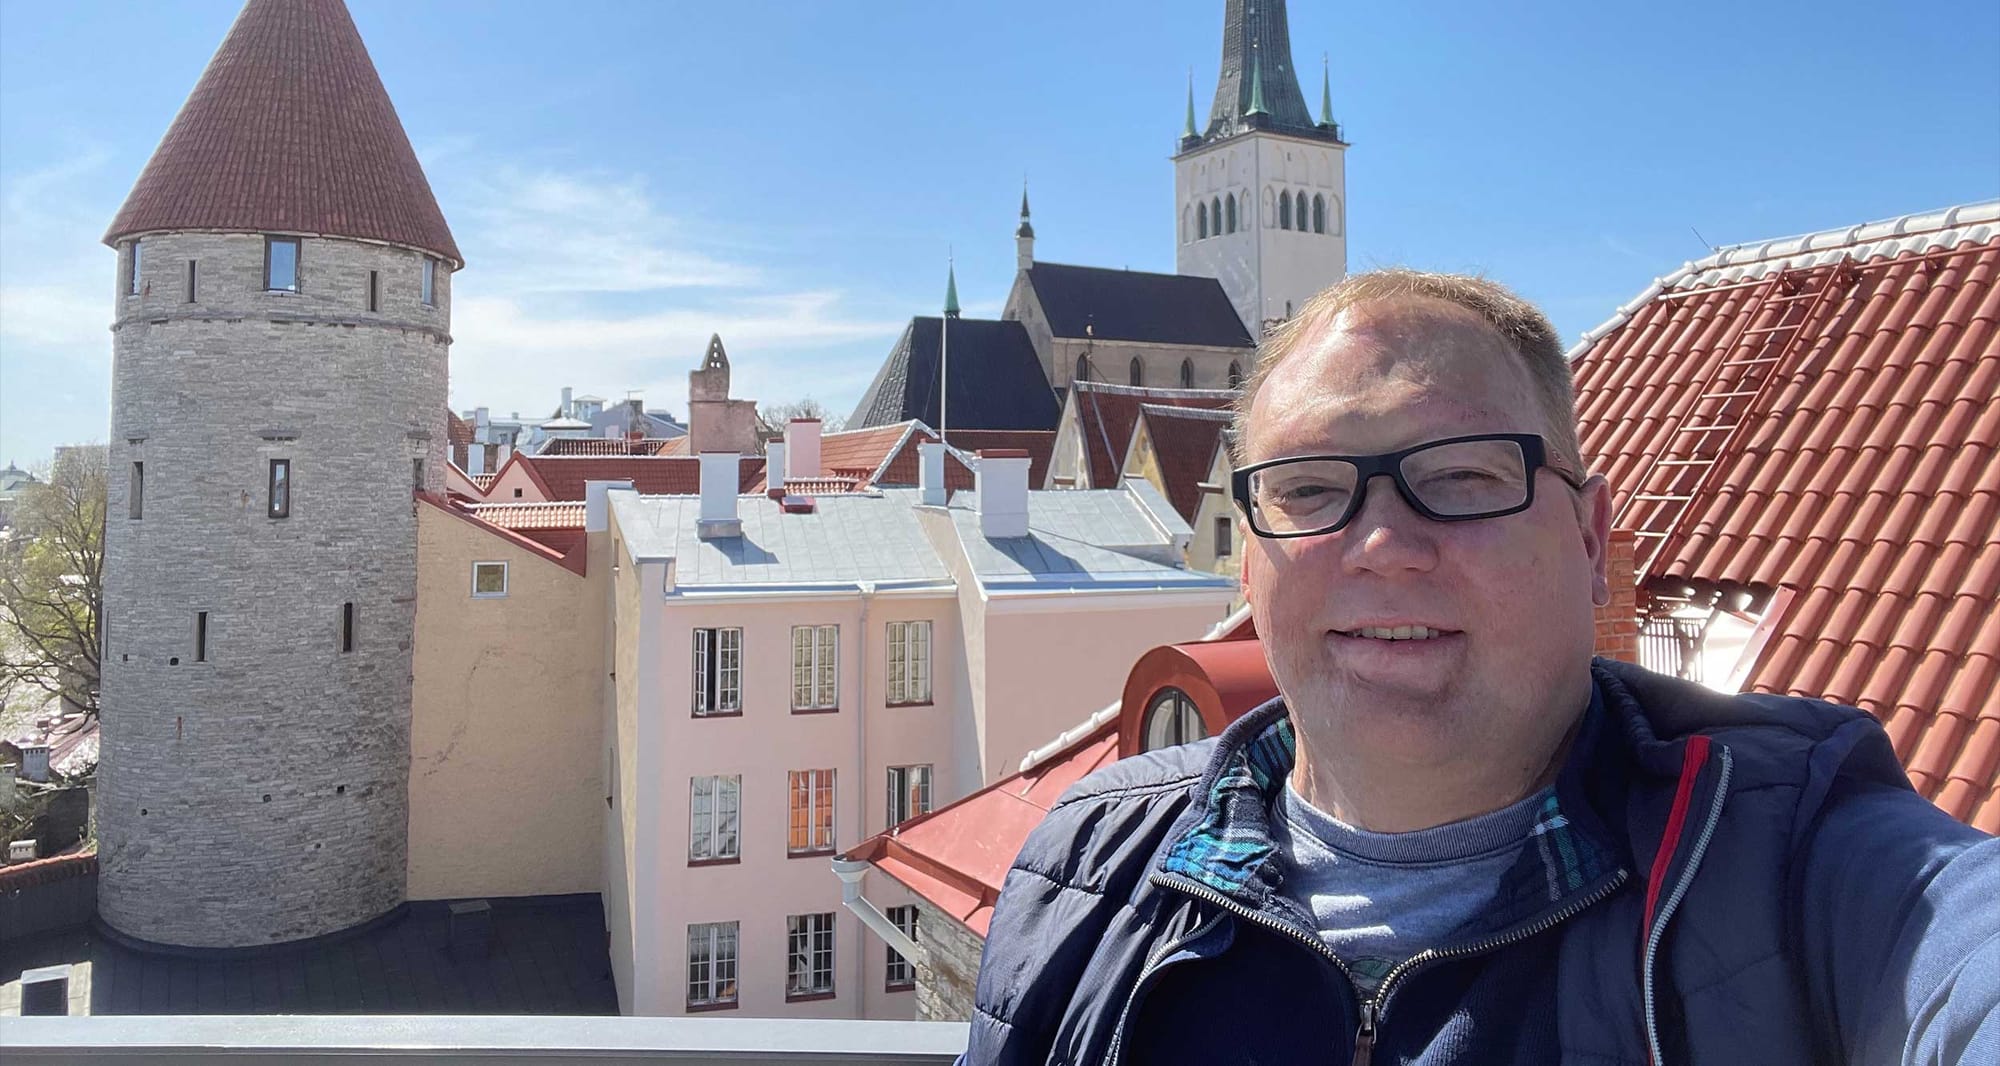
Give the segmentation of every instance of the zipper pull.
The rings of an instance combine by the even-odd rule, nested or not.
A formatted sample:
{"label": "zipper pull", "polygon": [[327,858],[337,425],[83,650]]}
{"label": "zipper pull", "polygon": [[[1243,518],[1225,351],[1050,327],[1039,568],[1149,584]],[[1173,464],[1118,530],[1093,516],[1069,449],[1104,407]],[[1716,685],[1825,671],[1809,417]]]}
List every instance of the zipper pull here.
{"label": "zipper pull", "polygon": [[1378,1016],[1378,1006],[1373,1000],[1361,1006],[1359,1024],[1357,1030],[1353,1054],[1349,1066],[1370,1066],[1376,1035]]}

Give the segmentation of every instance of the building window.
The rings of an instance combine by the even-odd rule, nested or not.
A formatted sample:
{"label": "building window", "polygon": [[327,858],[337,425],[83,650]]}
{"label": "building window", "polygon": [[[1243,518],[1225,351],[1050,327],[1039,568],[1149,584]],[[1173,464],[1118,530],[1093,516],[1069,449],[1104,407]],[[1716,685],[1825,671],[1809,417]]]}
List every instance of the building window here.
{"label": "building window", "polygon": [[739,828],[741,776],[705,776],[692,778],[691,787],[689,864],[733,862],[740,858]]}
{"label": "building window", "polygon": [[492,562],[473,562],[472,567],[472,597],[477,598],[500,598],[508,595],[509,564],[503,560]]}
{"label": "building window", "polygon": [[380,289],[379,270],[370,270],[368,277],[367,300],[367,311],[376,312],[380,310]]}
{"label": "building window", "polygon": [[1229,365],[1227,373],[1228,389],[1241,389],[1243,381],[1241,368],[1238,362],[1232,361]]}
{"label": "building window", "polygon": [[739,627],[699,628],[693,631],[693,712],[695,716],[737,715],[741,713],[742,631]]}
{"label": "building window", "polygon": [[831,769],[789,771],[789,817],[788,855],[801,856],[830,853],[834,848],[834,823],[835,771]]}
{"label": "building window", "polygon": [[265,287],[269,291],[300,292],[300,275],[301,241],[294,237],[266,237]]}
{"label": "building window", "polygon": [[830,912],[788,916],[787,981],[786,1000],[827,998],[834,995],[834,914]]}
{"label": "building window", "polygon": [[919,815],[927,813],[932,809],[932,766],[927,765],[897,766],[888,768],[888,826],[893,827]]}
{"label": "building window", "polygon": [[[891,946],[887,951],[885,992],[909,991],[914,988],[916,977],[916,968],[913,962],[905,958]],[[885,913],[892,924],[914,942],[919,941],[918,922],[918,908],[912,904],[888,908]]]}
{"label": "building window", "polygon": [[342,604],[340,616],[340,651],[344,654],[351,653],[355,650],[356,632],[356,616],[355,605],[351,600]]}
{"label": "building window", "polygon": [[1208,210],[1206,204],[1198,205],[1196,213],[1197,222],[1196,231],[1197,239],[1206,239],[1208,235]]}
{"label": "building window", "polygon": [[1289,191],[1284,191],[1279,194],[1279,229],[1290,230],[1292,226],[1292,217],[1291,213],[1292,207]]}
{"label": "building window", "polygon": [[888,704],[927,704],[932,702],[930,656],[932,623],[928,621],[888,622],[887,699]]}
{"label": "building window", "polygon": [[1145,750],[1150,751],[1200,740],[1205,737],[1205,730],[1196,705],[1182,690],[1172,687],[1159,691],[1146,710],[1144,732]]}
{"label": "building window", "polygon": [[425,257],[422,266],[421,295],[422,303],[426,306],[435,306],[436,302],[435,288],[437,260],[431,257]]}
{"label": "building window", "polygon": [[197,260],[189,259],[187,263],[186,280],[186,302],[193,303],[197,301]]}
{"label": "building window", "polygon": [[1073,380],[1078,381],[1091,381],[1088,355],[1078,355]]}
{"label": "building window", "polygon": [[269,465],[267,516],[273,518],[285,518],[289,516],[291,507],[291,494],[290,463],[289,459],[271,459]]}
{"label": "building window", "polygon": [[143,514],[144,472],[143,462],[132,461],[128,497],[128,518],[133,519],[141,519]]}
{"label": "building window", "polygon": [[688,926],[688,1008],[709,1010],[733,1007],[737,1004],[737,974],[739,922],[693,923]]}
{"label": "building window", "polygon": [[1323,195],[1316,194],[1313,199],[1313,232],[1317,234],[1323,234],[1327,232],[1326,225],[1326,203]]}
{"label": "building window", "polygon": [[1194,387],[1194,369],[1191,359],[1184,359],[1181,365],[1179,379],[1181,388],[1190,389]]}
{"label": "building window", "polygon": [[209,612],[205,611],[195,611],[194,630],[193,661],[198,663],[206,661],[206,650]]}
{"label": "building window", "polygon": [[1223,557],[1233,554],[1233,522],[1231,518],[1225,515],[1215,517],[1214,522],[1214,535],[1215,549],[1214,553],[1217,558]]}
{"label": "building window", "polygon": [[837,681],[838,625],[833,625],[793,626],[794,661],[793,694],[792,707],[794,711],[831,711],[837,708]]}
{"label": "building window", "polygon": [[135,240],[130,243],[130,253],[126,262],[125,290],[129,296],[141,295],[142,240]]}
{"label": "building window", "polygon": [[1233,195],[1225,199],[1226,227],[1226,233],[1236,233],[1238,226],[1238,202],[1236,197]]}
{"label": "building window", "polygon": [[412,469],[413,489],[420,492],[425,489],[424,458],[412,458]]}
{"label": "building window", "polygon": [[1143,385],[1144,373],[1142,361],[1136,356],[1131,359],[1129,366],[1129,384],[1136,387]]}
{"label": "building window", "polygon": [[1218,236],[1223,233],[1223,223],[1224,219],[1222,203],[1220,198],[1215,198],[1211,200],[1210,215],[1214,232]]}

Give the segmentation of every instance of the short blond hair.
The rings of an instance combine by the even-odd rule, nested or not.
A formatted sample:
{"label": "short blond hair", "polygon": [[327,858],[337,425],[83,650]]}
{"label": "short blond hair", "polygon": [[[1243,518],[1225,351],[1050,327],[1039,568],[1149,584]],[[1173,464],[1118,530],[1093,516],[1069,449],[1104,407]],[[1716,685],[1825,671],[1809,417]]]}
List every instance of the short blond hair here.
{"label": "short blond hair", "polygon": [[1274,331],[1259,348],[1256,364],[1235,405],[1236,462],[1243,463],[1250,412],[1258,391],[1274,369],[1308,339],[1326,329],[1345,311],[1365,305],[1427,299],[1451,304],[1475,313],[1513,349],[1528,373],[1547,423],[1550,458],[1580,477],[1585,471],[1576,426],[1573,378],[1555,327],[1539,309],[1500,284],[1481,277],[1390,268],[1352,276],[1311,298],[1295,316]]}

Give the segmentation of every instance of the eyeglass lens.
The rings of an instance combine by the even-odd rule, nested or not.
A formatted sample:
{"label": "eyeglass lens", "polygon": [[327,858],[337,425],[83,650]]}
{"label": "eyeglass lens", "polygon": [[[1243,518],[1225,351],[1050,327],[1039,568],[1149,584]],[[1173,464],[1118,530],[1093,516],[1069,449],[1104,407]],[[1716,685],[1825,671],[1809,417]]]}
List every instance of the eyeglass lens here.
{"label": "eyeglass lens", "polygon": [[[1469,518],[1504,512],[1521,506],[1527,498],[1529,482],[1526,459],[1518,442],[1507,440],[1475,440],[1437,444],[1409,453],[1398,464],[1402,482],[1423,508],[1443,517]],[[1351,462],[1333,459],[1312,459],[1269,466],[1250,475],[1255,521],[1270,533],[1312,532],[1337,526],[1350,519],[1359,489],[1359,469]]]}

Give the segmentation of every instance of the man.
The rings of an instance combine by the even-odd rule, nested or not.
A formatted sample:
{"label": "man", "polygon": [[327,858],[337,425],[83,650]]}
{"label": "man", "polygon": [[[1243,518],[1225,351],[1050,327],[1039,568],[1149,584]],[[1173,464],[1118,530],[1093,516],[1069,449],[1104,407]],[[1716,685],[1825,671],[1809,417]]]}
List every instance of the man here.
{"label": "man", "polygon": [[1210,741],[1119,762],[1074,787],[1030,838],[1007,877],[986,941],[966,1064],[1631,1063],[2000,1062],[2000,844],[1947,817],[1911,790],[1878,723],[1855,710],[1804,699],[1724,695],[1592,656],[1594,606],[1608,603],[1609,488],[1580,459],[1568,367],[1548,320],[1504,289],[1480,279],[1390,271],[1351,278],[1313,300],[1268,343],[1240,407],[1235,495],[1246,516],[1244,583],[1281,696]]}

